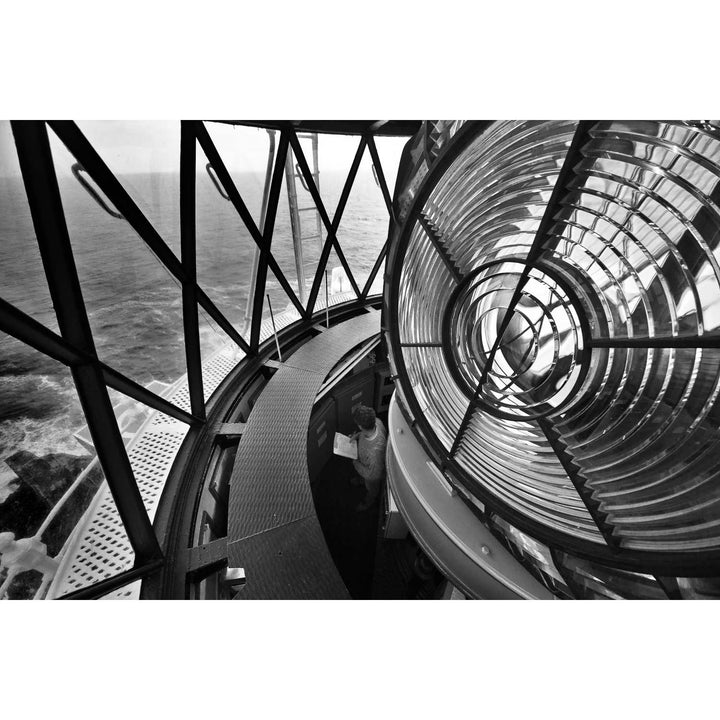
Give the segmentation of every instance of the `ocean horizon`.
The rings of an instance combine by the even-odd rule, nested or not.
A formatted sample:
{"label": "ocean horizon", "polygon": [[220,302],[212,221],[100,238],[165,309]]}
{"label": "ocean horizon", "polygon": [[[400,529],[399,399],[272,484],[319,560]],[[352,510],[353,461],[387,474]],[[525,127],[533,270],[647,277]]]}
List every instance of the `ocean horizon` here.
{"label": "ocean horizon", "polygon": [[[70,174],[58,172],[58,179],[83,296],[100,359],[142,385],[155,381],[172,384],[186,373],[183,339],[181,288],[127,222],[105,213]],[[3,460],[21,449],[40,456],[50,453],[88,454],[73,435],[86,424],[68,368],[7,335],[0,333],[0,504],[13,491],[15,474]],[[199,284],[239,332],[243,330],[255,248],[255,244],[231,203],[220,196],[206,173],[198,169],[196,197],[197,219],[197,264]],[[55,332],[59,332],[46,282],[21,178],[0,176],[0,296]],[[387,236],[388,216],[380,190],[370,172],[361,167],[336,235],[359,284],[368,276]],[[178,172],[118,174],[120,181],[176,256],[180,257]],[[271,247],[280,267],[296,293],[298,285],[287,196],[284,180]],[[233,173],[233,178],[255,222],[259,225],[263,178],[259,173]],[[201,349],[204,359],[231,340],[200,310]],[[332,220],[346,174],[328,171],[321,174],[320,194]],[[306,286],[311,285],[321,245],[316,239],[304,242],[304,266]],[[266,288],[276,314],[285,309],[290,301],[270,271]],[[315,234],[315,213],[302,213],[303,236]],[[298,197],[301,208],[313,202],[298,182]],[[333,251],[327,269],[340,265]],[[111,390],[114,402],[124,396]],[[52,149],[60,166],[57,148]]]}

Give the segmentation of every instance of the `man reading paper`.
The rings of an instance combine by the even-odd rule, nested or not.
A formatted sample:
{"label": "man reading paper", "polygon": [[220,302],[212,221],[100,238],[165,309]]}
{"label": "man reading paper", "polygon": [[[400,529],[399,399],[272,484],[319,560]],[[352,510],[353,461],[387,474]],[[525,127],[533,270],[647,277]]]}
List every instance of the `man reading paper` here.
{"label": "man reading paper", "polygon": [[349,437],[358,439],[358,458],[353,461],[353,466],[359,477],[353,484],[364,484],[366,489],[366,498],[357,506],[356,510],[361,511],[368,509],[375,501],[379,493],[382,481],[385,475],[385,455],[387,439],[387,433],[382,421],[377,418],[373,409],[367,406],[361,405],[353,410],[353,419],[359,430]]}

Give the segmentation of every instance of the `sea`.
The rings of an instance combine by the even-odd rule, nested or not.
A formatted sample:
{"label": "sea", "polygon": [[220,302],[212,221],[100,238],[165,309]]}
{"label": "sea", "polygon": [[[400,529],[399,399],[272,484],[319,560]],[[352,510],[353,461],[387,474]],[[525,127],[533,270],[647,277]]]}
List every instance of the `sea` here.
{"label": "sea", "polygon": [[[98,354],[103,361],[144,386],[154,381],[171,384],[186,372],[183,342],[181,288],[125,220],[113,217],[103,210],[68,172],[57,173],[77,270]],[[0,503],[14,490],[16,477],[3,460],[21,449],[41,456],[47,453],[87,454],[73,435],[86,424],[68,368],[7,335],[0,333]],[[232,205],[220,195],[203,167],[197,173],[197,260],[199,284],[239,332],[244,332],[255,245]],[[0,177],[0,296],[56,333],[58,329],[19,172]],[[366,280],[388,233],[388,214],[379,188],[369,169],[361,167],[338,231],[338,239],[358,282]],[[173,252],[180,258],[179,215],[179,177],[177,173],[134,173],[117,177]],[[278,264],[295,290],[298,285],[286,188],[283,181],[272,246]],[[234,172],[234,180],[256,223],[260,221],[264,173]],[[201,349],[204,359],[230,340],[202,310],[200,314]],[[319,191],[332,218],[347,173],[327,171],[321,174]],[[319,240],[309,239],[303,242],[306,286],[310,286],[319,254]],[[268,274],[267,289],[275,313],[283,311],[290,303],[273,273]],[[310,236],[318,231],[315,212],[303,212],[303,236]],[[56,165],[66,169],[72,161],[53,146]],[[299,206],[311,205],[311,199],[298,182]],[[333,252],[329,264],[330,269],[340,264]],[[123,397],[111,390],[114,403]]]}

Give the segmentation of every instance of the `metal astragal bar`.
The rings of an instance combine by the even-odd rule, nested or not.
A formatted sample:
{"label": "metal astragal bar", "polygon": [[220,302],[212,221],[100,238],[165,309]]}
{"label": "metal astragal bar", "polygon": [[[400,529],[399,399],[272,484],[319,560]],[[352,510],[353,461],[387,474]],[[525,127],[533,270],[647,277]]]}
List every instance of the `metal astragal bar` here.
{"label": "metal astragal bar", "polygon": [[282,355],[277,333],[277,329],[275,323],[274,315],[269,294],[266,295],[272,323],[275,342],[278,354],[278,358],[281,363],[282,361]]}

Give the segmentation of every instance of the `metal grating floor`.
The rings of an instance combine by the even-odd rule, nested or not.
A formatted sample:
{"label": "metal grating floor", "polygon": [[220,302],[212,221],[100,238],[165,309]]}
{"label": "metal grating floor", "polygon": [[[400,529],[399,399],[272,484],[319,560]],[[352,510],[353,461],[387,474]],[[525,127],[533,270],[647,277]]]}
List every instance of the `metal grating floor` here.
{"label": "metal grating floor", "polygon": [[[103,483],[68,544],[55,579],[48,592],[48,597],[58,597],[115,575],[133,567],[134,554],[108,486]],[[160,412],[153,412],[128,444],[128,454],[146,510],[152,522],[171,466],[188,430],[188,426]],[[205,398],[209,397],[245,354],[232,343],[214,354],[203,366],[203,379]],[[189,411],[190,405],[187,378],[183,377],[170,389],[168,399],[179,407]],[[141,581],[137,581],[117,591],[107,594],[103,599],[135,599],[139,597]]]}
{"label": "metal grating floor", "polygon": [[[103,483],[63,550],[60,566],[46,597],[58,597],[113,576],[132,567],[134,555],[107,484]],[[188,430],[188,426],[160,412],[152,412],[128,444],[128,455],[147,511],[152,522],[171,466]],[[205,399],[209,398],[228,374],[245,356],[244,352],[231,341],[203,363],[203,382]],[[169,388],[166,396],[172,403],[189,412],[190,402],[186,375]],[[135,599],[139,597],[141,581],[137,581],[105,596],[104,599]],[[283,328],[299,319],[298,313],[291,307],[275,317],[277,329]],[[343,293],[330,298],[330,304],[335,305],[355,298],[354,293]],[[267,340],[274,333],[269,319],[261,325],[261,340]],[[324,308],[324,298],[318,297],[316,310]]]}
{"label": "metal grating floor", "polygon": [[372,311],[331,328],[306,343],[280,366],[261,394],[252,411],[239,444],[231,477],[228,513],[228,544],[229,566],[245,568],[246,584],[236,598],[350,598],[328,551],[315,511],[310,488],[307,460],[307,430],[315,398],[324,380],[335,364],[348,352],[380,331],[380,312]]}

